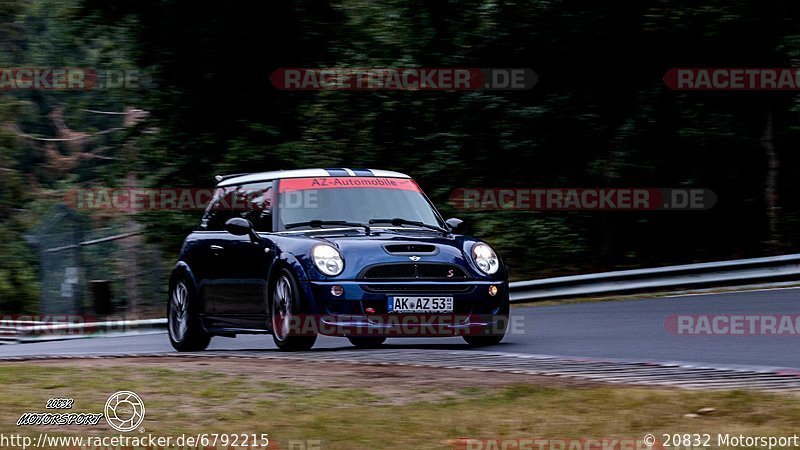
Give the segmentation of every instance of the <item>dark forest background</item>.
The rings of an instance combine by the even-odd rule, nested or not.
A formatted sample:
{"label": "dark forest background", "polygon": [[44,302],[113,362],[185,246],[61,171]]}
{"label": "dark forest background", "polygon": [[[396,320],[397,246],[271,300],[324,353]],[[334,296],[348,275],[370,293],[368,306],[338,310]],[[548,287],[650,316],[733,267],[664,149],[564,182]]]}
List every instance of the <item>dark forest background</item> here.
{"label": "dark forest background", "polygon": [[[199,187],[212,185],[214,174],[311,167],[368,167],[404,171],[414,176],[446,216],[459,216],[500,251],[516,279],[796,252],[799,245],[800,102],[796,93],[719,93],[675,92],[666,88],[661,77],[671,67],[800,67],[800,3],[787,0],[584,2],[566,0],[516,1],[326,0],[205,2],[169,0],[0,0],[0,67],[94,67],[100,69],[138,69],[145,75],[140,88],[84,91],[0,91],[0,308],[23,309],[38,299],[37,256],[22,238],[69,189],[102,186]],[[454,212],[446,202],[454,187],[702,187],[715,191],[719,200],[712,210],[688,212]],[[537,86],[525,92],[289,92],[273,89],[268,75],[278,67],[530,67],[540,76]],[[173,262],[182,239],[200,221],[198,212],[150,212],[134,218],[147,229],[147,239],[163,247],[166,264]],[[106,212],[86,217],[93,227],[111,219]],[[85,110],[130,113],[126,115],[89,113]],[[40,140],[49,137],[72,139],[54,142]]]}

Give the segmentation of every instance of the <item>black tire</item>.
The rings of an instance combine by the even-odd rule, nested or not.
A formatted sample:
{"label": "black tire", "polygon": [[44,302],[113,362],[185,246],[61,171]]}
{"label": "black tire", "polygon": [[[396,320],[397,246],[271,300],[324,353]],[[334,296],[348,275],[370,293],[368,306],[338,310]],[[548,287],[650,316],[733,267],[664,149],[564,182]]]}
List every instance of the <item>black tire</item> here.
{"label": "black tire", "polygon": [[171,287],[167,304],[168,333],[171,344],[176,351],[183,352],[203,351],[207,348],[212,337],[204,331],[198,313],[198,302],[190,281],[180,277]]}
{"label": "black tire", "polygon": [[472,347],[482,347],[496,345],[500,343],[503,339],[505,335],[491,335],[489,336],[463,336],[464,341]]}
{"label": "black tire", "polygon": [[500,343],[504,339],[510,319],[510,304],[507,297],[505,298],[495,314],[495,318],[500,319],[500,324],[497,329],[487,330],[484,334],[466,335],[462,336],[465,342],[472,347],[482,347],[496,345]]}
{"label": "black tire", "polygon": [[348,337],[348,339],[352,345],[358,348],[376,348],[382,345],[386,341],[386,337],[370,337],[355,336],[351,337]]}
{"label": "black tire", "polygon": [[291,330],[292,318],[294,314],[303,314],[302,296],[294,275],[290,270],[283,268],[278,274],[271,290],[272,296],[270,303],[270,317],[273,340],[278,349],[284,351],[300,351],[312,349],[317,337],[316,333],[309,335],[300,335],[297,330]]}

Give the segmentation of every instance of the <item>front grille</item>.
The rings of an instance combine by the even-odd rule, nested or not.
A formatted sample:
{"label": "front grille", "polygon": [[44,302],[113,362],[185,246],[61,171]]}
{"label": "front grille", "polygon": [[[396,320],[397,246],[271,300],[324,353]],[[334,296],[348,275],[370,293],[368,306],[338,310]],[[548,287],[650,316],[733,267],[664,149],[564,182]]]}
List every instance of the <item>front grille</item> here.
{"label": "front grille", "polygon": [[417,267],[417,271],[419,278],[424,279],[434,278],[455,279],[462,279],[466,278],[466,275],[462,269],[456,266],[449,265],[427,264],[419,264]]}
{"label": "front grille", "polygon": [[369,269],[364,273],[363,278],[368,279],[416,279],[416,272],[415,265],[411,264],[395,264],[393,265],[386,265],[376,266]]}
{"label": "front grille", "polygon": [[406,263],[404,264],[388,264],[373,266],[364,271],[361,278],[374,280],[397,279],[426,279],[449,280],[462,280],[468,278],[464,270],[455,265],[449,264],[413,263]]}
{"label": "front grille", "polygon": [[443,293],[465,293],[474,289],[474,286],[449,285],[396,285],[362,285],[363,289],[368,292],[384,293],[391,292],[400,292],[407,293],[411,292],[418,293],[445,292]]}

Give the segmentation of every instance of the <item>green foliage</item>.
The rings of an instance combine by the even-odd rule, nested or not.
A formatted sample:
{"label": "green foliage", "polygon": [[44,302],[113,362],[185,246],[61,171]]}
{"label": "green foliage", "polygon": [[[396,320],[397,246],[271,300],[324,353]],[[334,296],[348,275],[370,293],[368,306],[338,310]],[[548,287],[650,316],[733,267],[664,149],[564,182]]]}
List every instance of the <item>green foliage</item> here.
{"label": "green foliage", "polygon": [[0,254],[5,255],[0,260],[0,311],[13,313],[22,312],[30,312],[35,309],[38,301],[39,283],[35,258],[30,249],[21,238],[19,233],[0,230]]}
{"label": "green foliage", "polygon": [[27,198],[27,190],[21,175],[13,167],[13,161],[10,155],[9,146],[13,145],[13,139],[9,138],[8,133],[0,132],[0,182],[0,256],[0,312],[20,312],[34,308],[38,295],[39,284],[36,269],[36,259],[23,239],[23,226],[19,219],[19,212],[25,205]]}
{"label": "green foliage", "polygon": [[[8,289],[24,289],[27,303],[37,295],[28,281],[36,264],[22,238],[45,203],[57,201],[66,190],[78,187],[121,186],[129,182],[156,187],[209,187],[215,174],[309,167],[372,167],[404,171],[414,176],[446,216],[460,216],[499,250],[519,278],[790,252],[800,244],[800,196],[800,157],[792,150],[800,135],[800,107],[796,96],[680,93],[667,90],[661,79],[668,67],[787,67],[800,65],[800,11],[792,2],[744,0],[725,2],[655,1],[640,3],[580,4],[563,0],[499,1],[301,0],[290,2],[230,2],[62,0],[8,0],[0,3],[0,65],[140,70],[148,84],[141,89],[0,93],[0,122],[14,126],[0,129],[0,204],[0,225],[6,241],[0,269],[12,274],[0,278],[0,299],[11,298]],[[280,67],[530,67],[539,74],[539,85],[527,92],[285,92],[272,88],[268,74]],[[447,202],[456,187],[703,187],[715,190],[720,202],[709,212],[672,213],[460,211]],[[199,212],[152,212],[137,217],[147,228],[149,239],[164,246],[166,258],[173,259],[184,235],[198,224]],[[69,130],[89,133],[122,126],[123,116],[90,114],[84,110],[121,111],[132,106],[151,113],[143,123],[73,145],[18,138],[12,130],[46,138],[60,134],[50,115],[60,107]],[[776,224],[769,223],[764,189],[767,173],[763,144],[767,117],[775,117],[772,141],[779,156],[778,187],[780,205]],[[100,151],[103,158],[86,158],[69,166],[53,163],[53,148],[61,156]]]}

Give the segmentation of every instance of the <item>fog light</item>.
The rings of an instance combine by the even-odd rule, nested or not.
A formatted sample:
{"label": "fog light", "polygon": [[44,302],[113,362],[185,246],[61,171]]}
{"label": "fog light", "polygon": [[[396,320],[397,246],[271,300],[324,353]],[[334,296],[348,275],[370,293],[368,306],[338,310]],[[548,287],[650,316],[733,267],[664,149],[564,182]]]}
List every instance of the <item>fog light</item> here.
{"label": "fog light", "polygon": [[330,291],[332,295],[338,297],[342,295],[344,291],[342,287],[338,285],[335,285],[331,287],[331,291]]}
{"label": "fog light", "polygon": [[490,296],[496,296],[498,289],[495,285],[491,285],[488,290]]}

